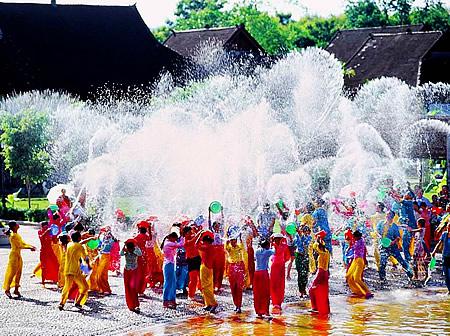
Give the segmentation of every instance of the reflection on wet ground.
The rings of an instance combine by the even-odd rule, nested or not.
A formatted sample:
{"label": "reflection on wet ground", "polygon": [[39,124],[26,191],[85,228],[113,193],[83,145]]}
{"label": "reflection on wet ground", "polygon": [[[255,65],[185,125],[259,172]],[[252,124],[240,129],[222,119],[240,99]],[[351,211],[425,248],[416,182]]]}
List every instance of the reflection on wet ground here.
{"label": "reflection on wet ground", "polygon": [[237,315],[230,312],[221,312],[215,315],[204,315],[189,319],[185,321],[162,325],[155,325],[141,331],[132,333],[132,335],[192,335],[217,336],[274,335],[278,336],[291,335],[436,335],[450,335],[450,299],[445,290],[433,288],[416,290],[402,289],[389,292],[377,292],[375,298],[368,300],[342,296],[331,297],[331,303],[332,315],[328,318],[312,315],[308,312],[310,308],[309,301],[286,305],[282,315],[274,317],[271,321],[257,319],[252,309],[245,309],[242,314]]}

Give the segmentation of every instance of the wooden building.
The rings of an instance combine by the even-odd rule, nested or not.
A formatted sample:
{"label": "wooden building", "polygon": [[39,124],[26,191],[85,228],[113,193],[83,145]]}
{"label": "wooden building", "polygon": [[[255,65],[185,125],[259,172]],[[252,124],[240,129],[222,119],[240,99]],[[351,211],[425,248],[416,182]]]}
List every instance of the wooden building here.
{"label": "wooden building", "polygon": [[428,31],[424,25],[413,25],[409,26],[400,26],[373,28],[365,28],[339,31],[335,35],[326,49],[337,57],[340,61],[344,63],[346,68],[353,70],[355,76],[345,76],[345,86],[352,91],[356,91],[359,87],[369,80],[382,77],[396,77],[413,86],[430,82],[437,82],[450,83],[450,47],[449,34],[433,31]]}
{"label": "wooden building", "polygon": [[61,90],[78,95],[84,98],[101,86],[110,85],[124,89],[135,86],[150,85],[157,81],[162,71],[169,71],[177,79],[182,78],[181,73],[189,65],[185,58],[161,44],[156,40],[144,22],[135,6],[99,6],[13,3],[0,3],[0,95],[23,91],[51,89]]}
{"label": "wooden building", "polygon": [[163,44],[181,55],[191,58],[195,58],[197,51],[208,43],[213,43],[220,46],[225,50],[238,56],[251,54],[257,56],[265,54],[265,50],[261,46],[251,35],[245,28],[244,25],[238,25],[233,27],[197,29],[182,31],[172,31],[172,33]]}

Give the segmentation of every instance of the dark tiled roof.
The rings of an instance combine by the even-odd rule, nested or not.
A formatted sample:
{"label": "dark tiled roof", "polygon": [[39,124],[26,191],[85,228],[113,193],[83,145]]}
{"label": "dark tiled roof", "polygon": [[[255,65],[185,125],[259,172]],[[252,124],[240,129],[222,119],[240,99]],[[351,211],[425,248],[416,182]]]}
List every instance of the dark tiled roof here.
{"label": "dark tiled roof", "polygon": [[361,48],[350,60],[347,64],[347,68],[355,70],[355,76],[346,78],[346,86],[350,88],[354,88],[359,86],[369,80],[382,77],[396,77],[404,81],[409,85],[416,86],[419,81],[419,72],[422,59],[427,53],[438,41],[442,37],[442,32],[418,32],[414,33],[386,34],[374,34],[369,37]]}
{"label": "dark tiled roof", "polygon": [[330,42],[326,49],[328,51],[334,54],[341,62],[347,63],[350,59],[362,46],[368,38],[370,34],[385,33],[401,33],[409,31],[416,32],[424,30],[424,25],[410,25],[408,26],[392,26],[380,27],[362,28],[338,31]]}
{"label": "dark tiled roof", "polygon": [[0,3],[0,94],[16,91],[24,91],[34,89],[61,89],[83,95],[106,82],[122,85],[132,85],[147,84],[155,80],[163,69],[174,70],[177,65],[183,62],[183,58],[157,41],[143,21],[135,6],[103,6],[32,4]]}
{"label": "dark tiled roof", "polygon": [[210,28],[181,31],[174,31],[164,43],[169,48],[186,57],[190,57],[194,55],[199,48],[205,43],[211,42],[216,43],[225,48],[232,48],[235,40],[240,33],[246,40],[248,51],[264,53],[263,49],[245,29],[242,25],[238,26],[219,28]]}

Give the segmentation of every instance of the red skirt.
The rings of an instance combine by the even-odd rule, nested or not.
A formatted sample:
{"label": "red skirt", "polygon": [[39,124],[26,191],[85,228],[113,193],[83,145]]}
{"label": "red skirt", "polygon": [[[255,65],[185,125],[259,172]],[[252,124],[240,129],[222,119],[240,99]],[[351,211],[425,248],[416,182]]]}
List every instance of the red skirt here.
{"label": "red skirt", "polygon": [[130,310],[134,310],[134,309],[139,307],[138,293],[139,289],[139,274],[138,269],[130,270],[124,269],[124,275],[123,273],[125,292],[126,304]]}
{"label": "red skirt", "polygon": [[309,294],[311,301],[311,308],[319,312],[319,314],[330,314],[329,295],[329,272],[319,268],[309,290]]}
{"label": "red skirt", "polygon": [[270,280],[271,278],[270,287],[270,293],[272,304],[280,307],[284,300],[285,288],[285,264],[281,262],[277,263],[273,263],[271,267],[270,274]]}
{"label": "red skirt", "polygon": [[228,275],[230,286],[234,304],[237,308],[242,306],[242,299],[244,283],[245,275],[245,266],[243,262],[238,263],[233,263],[229,264],[228,269]]}
{"label": "red skirt", "polygon": [[59,278],[59,265],[58,260],[56,256],[50,243],[42,245],[40,253],[40,258],[42,273],[42,281],[49,281],[57,283]]}
{"label": "red skirt", "polygon": [[255,271],[253,281],[254,306],[256,314],[261,315],[269,315],[270,297],[270,281],[269,274],[267,270],[261,270],[259,271]]}

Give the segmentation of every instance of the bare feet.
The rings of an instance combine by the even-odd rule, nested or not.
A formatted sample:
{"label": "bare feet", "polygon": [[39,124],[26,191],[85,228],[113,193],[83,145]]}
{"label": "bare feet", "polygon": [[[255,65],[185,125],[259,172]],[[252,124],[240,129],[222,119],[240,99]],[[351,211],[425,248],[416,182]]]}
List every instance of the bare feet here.
{"label": "bare feet", "polygon": [[10,299],[12,299],[12,295],[11,295],[10,291],[5,291],[5,295]]}

